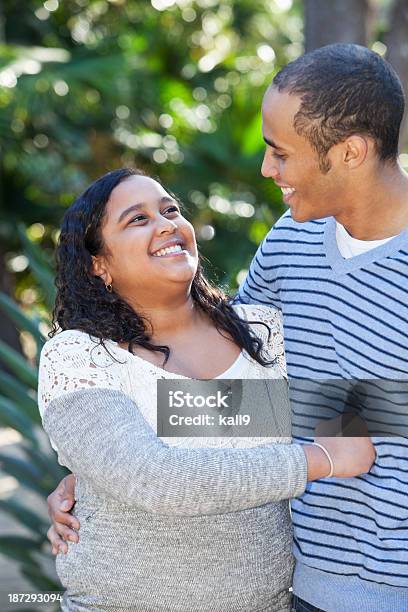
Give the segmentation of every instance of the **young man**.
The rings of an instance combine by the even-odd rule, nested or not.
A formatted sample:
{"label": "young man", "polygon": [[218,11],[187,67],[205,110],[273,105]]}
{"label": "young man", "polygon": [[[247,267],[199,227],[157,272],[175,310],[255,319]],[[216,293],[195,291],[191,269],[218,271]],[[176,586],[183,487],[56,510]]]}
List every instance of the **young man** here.
{"label": "young man", "polygon": [[[263,100],[263,135],[267,146],[261,173],[277,183],[290,210],[276,223],[259,248],[239,293],[240,301],[271,304],[283,311],[288,377],[308,382],[319,380],[327,386],[319,394],[306,386],[294,394],[294,419],[313,414],[317,402],[331,400],[325,392],[333,379],[372,380],[366,398],[376,409],[378,422],[387,424],[387,416],[398,410],[403,422],[407,417],[408,393],[404,391],[408,377],[408,179],[398,164],[398,135],[404,107],[402,87],[393,69],[376,54],[358,45],[335,44],[314,51],[287,65],[275,78]],[[408,439],[404,437],[376,438],[377,461],[368,475],[351,480],[319,481],[311,484],[302,498],[293,501],[294,548],[297,561],[294,579],[295,611],[322,610],[329,612],[353,612],[363,609],[378,612],[402,612],[408,610]]]}

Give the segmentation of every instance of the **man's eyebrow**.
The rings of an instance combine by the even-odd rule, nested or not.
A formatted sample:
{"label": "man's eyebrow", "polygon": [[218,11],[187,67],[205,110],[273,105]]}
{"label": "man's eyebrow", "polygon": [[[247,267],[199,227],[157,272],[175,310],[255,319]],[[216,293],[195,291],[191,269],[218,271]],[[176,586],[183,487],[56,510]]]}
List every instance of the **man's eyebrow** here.
{"label": "man's eyebrow", "polygon": [[278,145],[271,140],[267,139],[264,135],[263,138],[263,139],[267,145],[275,149],[281,150],[285,150],[284,148]]}
{"label": "man's eyebrow", "polygon": [[[123,211],[122,212],[119,217],[117,223],[121,223],[122,220],[129,214],[134,211],[142,209],[146,207],[145,203],[141,202],[133,205],[129,207]],[[172,202],[177,203],[174,199],[168,196],[163,196],[165,197],[160,198],[159,203],[162,204],[160,203]]]}

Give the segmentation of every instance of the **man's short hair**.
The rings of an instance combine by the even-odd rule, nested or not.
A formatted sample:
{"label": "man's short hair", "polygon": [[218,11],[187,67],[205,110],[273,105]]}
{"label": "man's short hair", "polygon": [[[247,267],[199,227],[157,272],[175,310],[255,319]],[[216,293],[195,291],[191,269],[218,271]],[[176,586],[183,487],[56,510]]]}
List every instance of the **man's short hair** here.
{"label": "man's short hair", "polygon": [[302,100],[301,105],[294,119],[294,127],[297,133],[307,138],[318,153],[322,171],[328,171],[330,167],[326,154],[333,145],[343,141],[349,136],[356,133],[364,133],[374,140],[378,156],[382,160],[397,160],[399,131],[404,111],[404,94],[400,80],[391,65],[376,53],[362,46],[351,44],[333,44],[315,50],[304,55],[285,66],[273,79],[272,86],[282,91],[299,96]]}

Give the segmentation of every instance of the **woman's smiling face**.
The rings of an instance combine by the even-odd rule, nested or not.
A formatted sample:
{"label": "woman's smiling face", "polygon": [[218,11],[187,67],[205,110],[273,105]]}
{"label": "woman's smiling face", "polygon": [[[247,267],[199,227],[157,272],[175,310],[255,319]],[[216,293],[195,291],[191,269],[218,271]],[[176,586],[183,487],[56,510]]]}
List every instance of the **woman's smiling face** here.
{"label": "woman's smiling face", "polygon": [[198,263],[198,256],[194,230],[192,226],[181,214],[179,205],[158,182],[148,177],[136,175],[124,180],[113,189],[106,207],[101,229],[105,252],[93,258],[95,274],[103,279],[105,284],[111,283],[114,289],[122,298],[141,303],[150,302],[152,297],[165,294],[177,282],[189,287],[195,275]]}

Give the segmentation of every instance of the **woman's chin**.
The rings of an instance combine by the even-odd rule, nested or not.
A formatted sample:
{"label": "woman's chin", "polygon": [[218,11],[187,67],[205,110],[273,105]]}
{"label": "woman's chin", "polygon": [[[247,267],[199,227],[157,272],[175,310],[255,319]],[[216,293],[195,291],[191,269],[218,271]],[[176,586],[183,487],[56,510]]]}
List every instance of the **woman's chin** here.
{"label": "woman's chin", "polygon": [[163,271],[161,275],[161,279],[165,278],[171,281],[181,282],[185,283],[192,282],[196,273],[197,268],[189,265],[182,266],[169,267]]}

